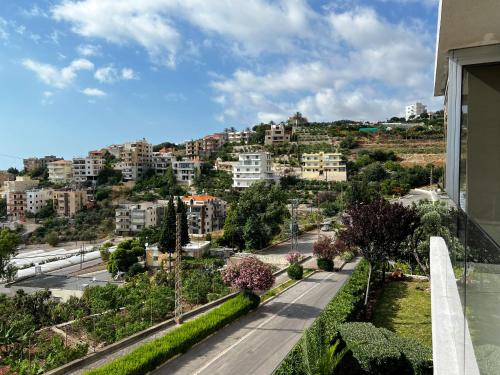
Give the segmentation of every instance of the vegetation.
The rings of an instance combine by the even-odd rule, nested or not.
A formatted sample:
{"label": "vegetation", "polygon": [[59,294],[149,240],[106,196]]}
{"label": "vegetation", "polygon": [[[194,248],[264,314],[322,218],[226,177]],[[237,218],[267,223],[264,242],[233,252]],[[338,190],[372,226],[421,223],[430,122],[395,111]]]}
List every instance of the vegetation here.
{"label": "vegetation", "polygon": [[17,253],[17,247],[21,241],[19,235],[15,232],[8,229],[1,229],[0,232],[0,278],[6,278],[10,279],[15,272],[15,268],[10,264],[10,258]]}
{"label": "vegetation", "polygon": [[232,286],[233,288],[248,291],[263,291],[269,289],[274,284],[275,278],[273,274],[271,266],[252,256],[244,258],[243,260],[235,264],[230,264],[223,272],[222,276],[224,281]]}
{"label": "vegetation", "polygon": [[5,218],[7,215],[7,204],[6,199],[2,198],[0,198],[0,219]]}
{"label": "vegetation", "polygon": [[386,328],[394,332],[403,337],[413,338],[430,348],[432,344],[431,313],[431,304],[429,286],[429,281],[393,281],[385,284],[377,301],[373,314],[372,321],[375,326]]}
{"label": "vegetation", "polygon": [[119,272],[128,273],[132,267],[137,264],[139,258],[145,258],[145,248],[141,245],[139,241],[135,240],[127,240],[118,244],[117,248],[109,255],[109,259],[107,263],[107,270],[114,276]]}
{"label": "vegetation", "polygon": [[298,280],[302,279],[303,275],[303,270],[304,272],[303,266],[297,263],[292,263],[287,269],[287,273],[291,280]]}
{"label": "vegetation", "polygon": [[100,368],[88,371],[85,375],[115,374],[116,375],[135,375],[146,374],[153,370],[161,364],[176,355],[182,353],[211,334],[258,306],[259,302],[259,297],[248,294],[241,294],[236,297],[231,299],[220,306],[197,318],[189,321],[163,336],[151,342],[144,344],[125,356],[119,358]]}

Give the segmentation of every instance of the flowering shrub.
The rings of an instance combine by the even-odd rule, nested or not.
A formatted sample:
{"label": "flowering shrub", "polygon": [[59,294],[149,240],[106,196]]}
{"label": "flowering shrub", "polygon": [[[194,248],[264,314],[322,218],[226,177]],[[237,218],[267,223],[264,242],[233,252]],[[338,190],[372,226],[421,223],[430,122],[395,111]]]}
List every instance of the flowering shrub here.
{"label": "flowering shrub", "polygon": [[287,255],[286,260],[291,264],[299,263],[303,256],[301,253],[297,252],[289,252]]}
{"label": "flowering shrub", "polygon": [[243,259],[240,263],[229,265],[226,270],[223,271],[223,280],[234,288],[253,291],[269,289],[274,283],[275,279],[270,265],[266,264],[255,257],[248,257]]}

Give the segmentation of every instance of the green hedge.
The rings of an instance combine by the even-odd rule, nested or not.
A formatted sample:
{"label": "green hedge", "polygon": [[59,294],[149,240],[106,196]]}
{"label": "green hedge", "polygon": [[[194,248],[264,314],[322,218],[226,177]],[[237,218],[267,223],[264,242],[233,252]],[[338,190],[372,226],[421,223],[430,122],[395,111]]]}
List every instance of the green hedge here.
{"label": "green hedge", "polygon": [[144,344],[125,356],[117,359],[102,367],[86,372],[86,375],[140,375],[145,374],[153,370],[166,361],[176,355],[186,351],[194,345],[239,317],[247,313],[258,306],[260,299],[257,295],[240,294],[224,303],[220,306],[209,312],[193,320],[188,321],[165,335],[151,342]]}
{"label": "green hedge", "polygon": [[330,272],[334,270],[334,264],[332,260],[328,259],[323,259],[319,258],[321,259],[317,259],[317,265],[319,269]]}
{"label": "green hedge", "polygon": [[293,280],[299,280],[303,278],[303,266],[299,264],[295,263],[294,263],[290,265],[287,270],[287,275]]}
{"label": "green hedge", "polygon": [[[323,345],[328,345],[330,340],[335,336],[338,330],[338,326],[353,319],[363,305],[364,293],[366,289],[369,268],[368,263],[363,259],[358,265],[349,279],[330,302],[326,306],[315,321],[308,330],[308,351],[312,353],[322,351],[316,346]],[[304,335],[275,371],[274,375],[302,375],[306,374],[304,367],[303,341]]]}
{"label": "green hedge", "polygon": [[350,355],[346,356],[337,370],[340,374],[351,375],[369,374],[374,375],[425,375],[432,374],[432,352],[429,348],[412,339],[404,338],[384,328],[378,328],[370,323],[357,322],[339,325],[338,335],[343,344],[351,347]]}

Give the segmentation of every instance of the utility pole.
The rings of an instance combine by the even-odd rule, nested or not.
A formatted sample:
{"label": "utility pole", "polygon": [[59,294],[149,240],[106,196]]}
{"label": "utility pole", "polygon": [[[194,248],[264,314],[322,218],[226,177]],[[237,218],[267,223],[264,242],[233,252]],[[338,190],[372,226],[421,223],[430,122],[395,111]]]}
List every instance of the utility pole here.
{"label": "utility pole", "polygon": [[431,165],[430,170],[430,183],[431,189],[432,191],[433,177],[433,165]]}
{"label": "utility pole", "polygon": [[290,226],[291,236],[291,251],[297,251],[298,249],[298,228],[297,213],[299,201],[298,199],[292,199],[291,202],[291,222]]}
{"label": "utility pole", "polygon": [[181,232],[181,228],[182,214],[177,212],[176,219],[176,247],[175,270],[175,310],[174,319],[178,325],[182,323],[182,280],[181,269],[182,255]]}

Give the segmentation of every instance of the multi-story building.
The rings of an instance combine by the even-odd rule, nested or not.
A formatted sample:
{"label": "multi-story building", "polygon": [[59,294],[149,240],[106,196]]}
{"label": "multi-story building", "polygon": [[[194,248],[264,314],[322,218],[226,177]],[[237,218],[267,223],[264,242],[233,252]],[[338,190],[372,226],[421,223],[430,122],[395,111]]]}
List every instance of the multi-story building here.
{"label": "multi-story building", "polygon": [[203,152],[203,141],[199,139],[200,140],[190,140],[185,142],[185,144],[186,156],[191,158],[194,157],[199,157]]}
{"label": "multi-story building", "polygon": [[347,179],[346,163],[342,158],[342,153],[328,153],[320,152],[318,153],[312,153],[308,154],[306,153],[302,155],[302,178],[308,179],[330,181],[346,181]]}
{"label": "multi-story building", "polygon": [[87,157],[79,157],[73,158],[73,180],[78,183],[82,183],[88,181],[92,181],[96,180],[99,173],[104,167],[105,163],[104,155],[104,151],[100,150],[96,151],[90,151]]}
{"label": "multi-story building", "polygon": [[39,210],[43,208],[48,204],[53,204],[53,189],[31,189],[26,191],[26,212],[30,212],[32,214],[36,214]]}
{"label": "multi-story building", "polygon": [[20,191],[13,191],[7,193],[7,216],[9,221],[24,221],[26,216],[26,192]]}
{"label": "multi-story building", "polygon": [[28,176],[16,176],[15,180],[4,181],[3,185],[4,191],[9,192],[23,191],[22,192],[35,187],[38,186],[39,182],[40,181],[32,179]]}
{"label": "multi-story building", "polygon": [[85,208],[89,206],[89,203],[87,191],[83,190],[57,190],[53,192],[53,199],[54,209],[58,216],[73,217],[76,213]]}
{"label": "multi-story building", "polygon": [[500,374],[500,277],[500,119],[500,1],[441,0],[439,18],[434,92],[436,96],[444,96],[447,140],[445,187],[448,196],[457,208],[456,221],[452,231],[459,241],[435,237],[430,238],[430,274],[431,278],[433,366],[434,375],[463,375]]}
{"label": "multi-story building", "polygon": [[280,143],[289,142],[290,140],[290,134],[287,132],[284,124],[273,124],[270,129],[266,130],[265,135],[265,144],[268,145],[276,144]]}
{"label": "multi-story building", "polygon": [[220,158],[217,158],[215,162],[214,169],[220,171],[224,171],[232,174],[234,166],[238,164],[238,162],[236,161],[224,161]]}
{"label": "multi-story building", "polygon": [[53,155],[49,155],[41,158],[32,157],[23,160],[24,169],[28,172],[32,172],[38,169],[43,168],[47,168],[48,164],[55,161],[64,159],[61,157],[57,157]]}
{"label": "multi-story building", "polygon": [[193,182],[195,175],[196,170],[200,168],[201,164],[200,160],[196,159],[192,160],[183,159],[177,160],[172,161],[172,168],[175,175],[176,179],[179,184],[191,186]]}
{"label": "multi-story building", "polygon": [[266,152],[255,152],[251,153],[240,153],[238,159],[238,163],[233,166],[233,187],[238,188],[247,188],[253,183],[259,181],[267,181],[269,182],[274,181],[275,177],[272,171],[272,158],[270,153]]}
{"label": "multi-story building", "polygon": [[164,174],[171,165],[172,167],[172,162],[176,160],[176,157],[170,152],[165,152],[163,149],[158,152],[153,152],[152,159],[152,167],[155,171],[156,174]]}
{"label": "multi-story building", "polygon": [[59,160],[52,162],[48,163],[48,172],[50,181],[56,183],[66,183],[72,181],[73,177],[73,162],[70,160]]}
{"label": "multi-story building", "polygon": [[144,139],[134,142],[130,142],[122,144],[109,146],[107,150],[119,160],[115,167],[122,171],[124,181],[125,180],[136,180],[144,175],[152,166],[153,146]]}
{"label": "multi-story building", "polygon": [[254,131],[248,130],[242,130],[244,131],[228,132],[227,131],[227,136],[228,142],[232,143],[236,143],[240,144],[241,143],[248,144],[253,133],[255,133]]}
{"label": "multi-story building", "polygon": [[188,209],[188,214],[189,234],[202,235],[223,229],[226,213],[226,202],[216,197],[209,195],[191,195],[182,198]]}
{"label": "multi-story building", "polygon": [[227,142],[228,138],[228,133],[214,133],[206,136],[201,139],[195,140],[186,141],[185,144],[186,156],[190,158],[203,157],[209,157],[221,148],[223,144]]}
{"label": "multi-story building", "polygon": [[409,120],[411,116],[411,118],[416,118],[427,111],[426,106],[419,102],[417,102],[406,106],[405,112],[405,116],[406,120]]}
{"label": "multi-story building", "polygon": [[115,233],[122,235],[132,234],[137,233],[146,228],[159,225],[164,216],[166,206],[166,202],[144,202],[140,203],[123,205],[115,210]]}

